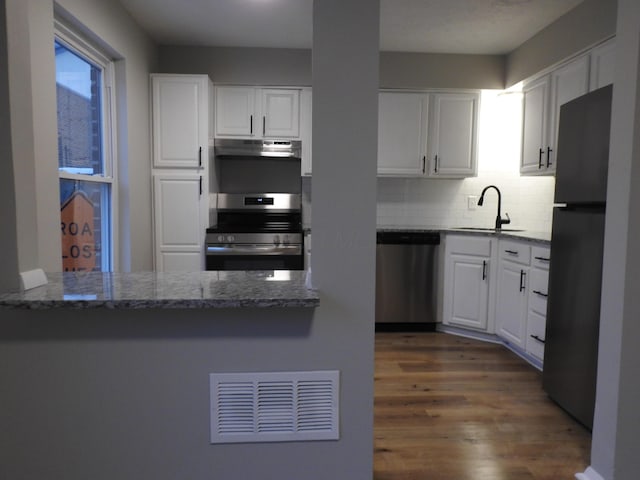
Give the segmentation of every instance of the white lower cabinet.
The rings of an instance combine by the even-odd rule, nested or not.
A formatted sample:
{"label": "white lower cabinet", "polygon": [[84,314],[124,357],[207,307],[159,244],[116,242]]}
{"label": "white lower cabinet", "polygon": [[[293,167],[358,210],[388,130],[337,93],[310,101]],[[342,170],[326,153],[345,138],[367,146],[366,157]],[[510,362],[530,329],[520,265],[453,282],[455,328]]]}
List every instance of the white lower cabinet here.
{"label": "white lower cabinet", "polygon": [[526,352],[542,362],[544,358],[544,347],[546,323],[546,318],[548,291],[548,273],[550,258],[550,249],[546,247],[540,247],[536,246],[532,248],[532,255],[528,296],[528,303],[527,326],[525,348]]}
{"label": "white lower cabinet", "polygon": [[200,271],[204,269],[204,245],[205,227],[204,216],[207,209],[206,197],[203,193],[203,176],[199,174],[181,173],[167,173],[153,174],[154,211],[155,265],[156,271]]}
{"label": "white lower cabinet", "polygon": [[523,349],[525,345],[527,305],[527,288],[531,250],[529,245],[508,240],[499,240],[499,254],[498,277],[496,308],[496,334],[512,344]]}
{"label": "white lower cabinet", "polygon": [[480,236],[461,236],[447,235],[445,239],[445,265],[443,299],[443,323],[447,325],[468,328],[485,332],[490,331],[492,324],[489,320],[493,305],[491,301],[493,292],[492,279],[495,273],[495,254],[496,240],[488,237]]}
{"label": "white lower cabinet", "polygon": [[546,246],[535,245],[530,242],[502,238],[498,240],[495,236],[447,234],[444,240],[445,253],[444,266],[442,321],[443,325],[489,334],[494,334],[533,364],[541,365],[544,358],[548,273],[550,258],[550,249]]}

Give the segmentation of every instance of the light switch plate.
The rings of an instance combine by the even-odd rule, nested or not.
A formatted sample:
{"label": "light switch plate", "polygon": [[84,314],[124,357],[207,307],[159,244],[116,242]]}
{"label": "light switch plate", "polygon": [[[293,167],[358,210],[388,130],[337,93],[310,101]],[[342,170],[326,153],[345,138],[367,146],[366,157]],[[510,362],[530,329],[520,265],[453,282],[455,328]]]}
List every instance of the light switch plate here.
{"label": "light switch plate", "polygon": [[467,198],[468,206],[468,210],[476,210],[477,206],[478,198],[478,196],[474,195],[469,195]]}

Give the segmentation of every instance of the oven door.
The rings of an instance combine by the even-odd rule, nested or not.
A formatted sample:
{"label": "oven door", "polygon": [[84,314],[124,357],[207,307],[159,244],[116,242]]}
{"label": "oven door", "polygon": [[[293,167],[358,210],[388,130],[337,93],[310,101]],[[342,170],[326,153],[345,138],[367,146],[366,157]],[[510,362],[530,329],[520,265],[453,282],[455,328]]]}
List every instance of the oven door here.
{"label": "oven door", "polygon": [[206,259],[206,269],[211,271],[230,270],[304,270],[303,250],[302,245],[244,244],[228,245],[207,244]]}

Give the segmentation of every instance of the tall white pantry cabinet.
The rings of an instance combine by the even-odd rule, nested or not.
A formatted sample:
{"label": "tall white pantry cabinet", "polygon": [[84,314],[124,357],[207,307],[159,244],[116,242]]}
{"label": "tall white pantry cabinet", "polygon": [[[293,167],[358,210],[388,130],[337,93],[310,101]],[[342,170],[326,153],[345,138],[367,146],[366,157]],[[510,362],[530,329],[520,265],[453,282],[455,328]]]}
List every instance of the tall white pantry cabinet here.
{"label": "tall white pantry cabinet", "polygon": [[153,186],[154,266],[156,271],[199,271],[204,269],[205,262],[204,243],[208,217],[208,173],[210,141],[210,104],[212,85],[207,75],[152,74],[151,78],[152,90],[152,117],[153,159],[152,170]]}

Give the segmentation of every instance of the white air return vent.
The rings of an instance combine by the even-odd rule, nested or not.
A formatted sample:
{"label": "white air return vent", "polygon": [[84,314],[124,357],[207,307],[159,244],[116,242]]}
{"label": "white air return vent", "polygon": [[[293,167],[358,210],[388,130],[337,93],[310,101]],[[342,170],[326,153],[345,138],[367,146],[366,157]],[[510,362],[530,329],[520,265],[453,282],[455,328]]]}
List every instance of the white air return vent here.
{"label": "white air return vent", "polygon": [[338,422],[339,416],[339,371],[313,371],[305,372],[227,373],[210,375],[211,429],[211,443],[272,442],[322,440],[337,440],[339,436]]}

